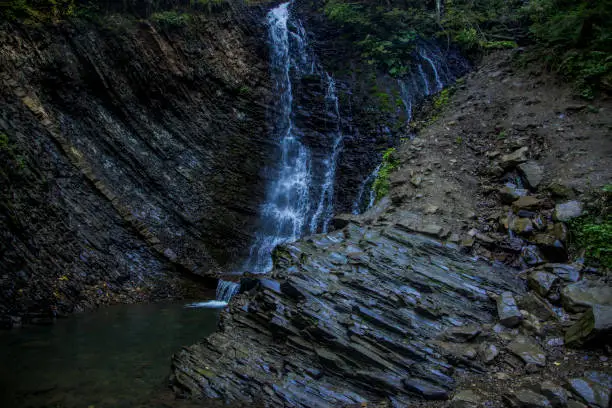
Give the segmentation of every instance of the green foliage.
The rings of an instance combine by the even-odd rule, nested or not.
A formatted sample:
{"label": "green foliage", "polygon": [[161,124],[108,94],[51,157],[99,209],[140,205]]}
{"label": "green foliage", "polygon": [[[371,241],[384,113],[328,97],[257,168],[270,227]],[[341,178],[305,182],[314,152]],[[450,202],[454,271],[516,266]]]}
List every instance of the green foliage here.
{"label": "green foliage", "polygon": [[444,88],[442,91],[437,94],[434,98],[433,104],[435,109],[439,110],[446,106],[449,102],[450,100],[451,92],[450,88]]}
{"label": "green foliage", "polygon": [[[367,63],[387,72],[393,76],[400,76],[408,71],[411,56],[417,37],[428,30],[432,34],[433,20],[431,13],[426,13],[420,2],[414,1],[409,1],[401,3],[402,8],[396,6],[390,1],[386,3],[386,7],[377,2],[364,0],[357,2],[338,0],[326,0],[323,11],[327,18],[333,23],[342,28],[345,38],[352,42],[358,49],[360,57]],[[420,7],[415,8],[411,7],[411,2]]]}
{"label": "green foliage", "polygon": [[190,16],[187,14],[174,10],[153,13],[150,18],[153,22],[165,28],[177,28],[184,27],[189,22]]}
{"label": "green foliage", "polygon": [[565,77],[575,82],[578,92],[587,99],[591,99],[602,84],[606,84],[609,88],[612,81],[612,0],[531,0],[521,9],[521,13],[532,21],[530,32],[538,41],[538,52],[551,67]]}
{"label": "green foliage", "polygon": [[0,2],[0,14],[9,20],[25,20],[44,21],[69,17],[74,15],[76,9],[75,0],[9,0]]}
{"label": "green foliage", "polygon": [[396,148],[388,148],[383,154],[382,163],[377,176],[373,184],[373,188],[377,201],[383,197],[388,194],[389,188],[389,176],[392,170],[398,167],[399,161],[395,154]]}
{"label": "green foliage", "polygon": [[591,204],[589,213],[568,222],[571,240],[570,242],[572,251],[576,254],[584,254],[585,263],[601,266],[612,271],[612,214],[610,213],[612,201],[612,185],[607,184],[599,191],[593,192],[594,199]]}
{"label": "green foliage", "polygon": [[612,270],[612,217],[608,215],[605,218],[586,215],[570,221],[569,223],[572,239],[572,243],[576,249],[584,251],[585,261],[590,264],[596,264]]}

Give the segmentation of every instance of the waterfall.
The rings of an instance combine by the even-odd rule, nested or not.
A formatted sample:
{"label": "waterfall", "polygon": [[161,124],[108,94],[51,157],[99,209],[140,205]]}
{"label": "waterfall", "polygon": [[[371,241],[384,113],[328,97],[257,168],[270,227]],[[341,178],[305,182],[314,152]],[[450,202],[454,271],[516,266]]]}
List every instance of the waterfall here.
{"label": "waterfall", "polygon": [[[446,57],[436,44],[421,41],[413,54],[413,61],[412,70],[405,76],[397,80],[399,95],[403,105],[406,117],[406,124],[412,120],[414,107],[427,97],[441,91],[447,85],[452,82],[455,78],[450,71],[446,63]],[[380,168],[380,164],[367,176],[359,187],[352,211],[355,215],[359,214],[373,206],[376,198],[372,186]],[[369,198],[366,204],[365,189],[370,187]]]}
{"label": "waterfall", "polygon": [[[373,183],[378,175],[378,173],[382,164],[379,164],[364,180],[361,184],[359,188],[357,196],[353,204],[353,208],[352,213],[356,215],[366,211],[374,205],[375,200],[376,196],[375,192],[373,188]],[[363,204],[363,197],[366,188],[369,188],[369,197],[367,205],[364,211],[360,211]]]}
{"label": "waterfall", "polygon": [[[341,151],[343,139],[335,80],[318,65],[312,51],[309,47],[305,30],[300,21],[289,24],[290,15],[288,2],[275,7],[267,15],[271,61],[271,73],[276,97],[273,135],[279,146],[278,158],[261,212],[259,229],[244,268],[255,273],[268,272],[272,267],[271,252],[277,245],[296,240],[306,233],[326,232],[333,216],[334,185],[338,157]],[[318,74],[326,85],[325,106],[327,114],[335,120],[333,130],[327,133],[324,145],[330,145],[324,159],[313,159],[311,152],[300,140],[301,133],[293,121],[293,94],[291,78],[292,72],[297,79],[304,74]]]}
{"label": "waterfall", "polygon": [[333,216],[333,204],[334,188],[337,159],[341,149],[341,144],[343,137],[341,130],[339,108],[335,82],[332,76],[326,73],[327,90],[325,98],[326,102],[326,110],[335,117],[336,126],[332,135],[333,141],[333,145],[330,157],[324,160],[325,171],[318,204],[315,213],[311,219],[310,228],[310,233],[316,233],[321,218],[323,219],[322,232],[327,232],[328,226]]}
{"label": "waterfall", "polygon": [[184,307],[193,308],[222,308],[228,305],[229,302],[234,295],[237,294],[240,289],[240,284],[236,282],[226,281],[219,279],[216,292],[216,300],[209,301],[203,302],[199,302],[188,304]]}

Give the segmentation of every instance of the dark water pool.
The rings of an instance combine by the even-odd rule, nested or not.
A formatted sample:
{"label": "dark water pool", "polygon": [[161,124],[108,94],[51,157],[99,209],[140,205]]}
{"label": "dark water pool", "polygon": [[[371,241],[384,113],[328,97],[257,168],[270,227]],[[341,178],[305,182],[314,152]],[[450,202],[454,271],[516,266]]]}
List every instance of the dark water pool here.
{"label": "dark water pool", "polygon": [[107,408],[148,406],[147,402],[165,388],[169,372],[171,355],[185,345],[192,344],[215,331],[219,309],[184,308],[182,304],[144,304],[140,305],[117,305],[58,321],[55,325],[34,327],[0,332],[0,407],[5,408],[47,407],[52,408]]}

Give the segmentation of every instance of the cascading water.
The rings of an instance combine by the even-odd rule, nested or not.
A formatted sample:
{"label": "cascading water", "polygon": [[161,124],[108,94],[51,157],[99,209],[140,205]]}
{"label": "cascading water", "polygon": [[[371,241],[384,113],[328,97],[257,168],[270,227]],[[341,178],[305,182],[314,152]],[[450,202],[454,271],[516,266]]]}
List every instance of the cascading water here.
{"label": "cascading water", "polygon": [[[356,215],[360,214],[374,205],[376,196],[375,192],[373,188],[373,184],[377,176],[382,164],[379,164],[366,178],[360,185],[356,199],[353,204],[352,214]],[[364,202],[363,198],[366,188],[369,188],[369,198],[366,206],[363,212],[362,210],[363,202]]]}
{"label": "cascading water", "polygon": [[343,136],[341,131],[338,98],[336,92],[336,86],[333,77],[326,73],[327,90],[325,98],[326,102],[326,110],[334,116],[336,125],[332,136],[333,140],[333,145],[330,157],[324,160],[325,172],[318,204],[315,213],[311,219],[310,228],[310,233],[316,233],[321,219],[323,219],[322,232],[327,232],[329,224],[333,216],[333,206],[334,188],[336,168],[338,156],[340,152]]}
{"label": "cascading water", "polygon": [[[422,41],[413,54],[413,68],[409,74],[398,80],[399,94],[404,107],[407,124],[412,120],[413,108],[427,97],[441,91],[447,85],[455,79],[446,63],[446,57],[435,44]],[[372,207],[375,201],[375,194],[372,188],[373,182],[378,174],[380,164],[361,184],[354,202],[352,212],[357,215]],[[365,188],[370,188],[369,201],[365,202]]]}
{"label": "cascading water", "polygon": [[203,302],[198,302],[189,304],[184,307],[193,308],[222,308],[226,306],[234,295],[237,294],[240,289],[240,284],[236,282],[226,281],[219,279],[216,292],[216,300]]}
{"label": "cascading water", "polygon": [[[266,201],[261,214],[260,227],[244,269],[257,273],[268,272],[272,267],[271,251],[279,244],[295,241],[305,233],[326,232],[333,215],[334,186],[337,160],[342,147],[342,136],[336,84],[333,78],[321,69],[308,46],[305,30],[299,20],[294,24],[288,24],[290,18],[289,7],[290,3],[283,3],[270,11],[267,16],[271,54],[271,73],[278,98],[275,111],[274,135],[279,145],[279,157],[276,170],[268,190]],[[328,135],[329,150],[323,159],[313,159],[310,151],[300,140],[301,133],[293,121],[293,94],[291,78],[292,71],[298,78],[303,74],[318,74],[327,85],[326,100],[326,110],[329,116],[335,118],[335,127]]]}
{"label": "cascading water", "polygon": [[[292,116],[292,105],[293,99],[290,73],[291,61],[288,23],[289,15],[289,3],[283,3],[269,12],[267,17],[271,47],[271,66],[275,90],[278,96],[274,133],[280,145],[280,160],[277,174],[268,190],[267,199],[262,212],[261,221],[262,227],[257,236],[246,265],[246,269],[256,272],[266,272],[272,267],[271,252],[279,243],[295,240],[302,234],[311,205],[309,191],[311,176],[310,168],[311,162],[310,152],[298,139],[294,131]],[[297,52],[305,53],[306,46],[302,46]],[[304,44],[304,40],[297,43]]]}

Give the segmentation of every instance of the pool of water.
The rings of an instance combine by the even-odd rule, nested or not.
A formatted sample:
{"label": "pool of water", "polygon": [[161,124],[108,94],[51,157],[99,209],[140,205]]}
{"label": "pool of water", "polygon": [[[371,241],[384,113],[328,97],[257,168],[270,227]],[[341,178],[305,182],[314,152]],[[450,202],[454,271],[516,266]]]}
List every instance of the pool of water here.
{"label": "pool of water", "polygon": [[183,346],[195,343],[215,331],[220,309],[184,308],[182,304],[142,304],[138,305],[117,305],[58,321],[55,325],[0,331],[0,407],[5,408],[47,407],[52,408],[91,408],[147,406],[146,401],[151,399],[167,386],[171,355]]}

